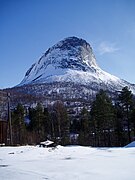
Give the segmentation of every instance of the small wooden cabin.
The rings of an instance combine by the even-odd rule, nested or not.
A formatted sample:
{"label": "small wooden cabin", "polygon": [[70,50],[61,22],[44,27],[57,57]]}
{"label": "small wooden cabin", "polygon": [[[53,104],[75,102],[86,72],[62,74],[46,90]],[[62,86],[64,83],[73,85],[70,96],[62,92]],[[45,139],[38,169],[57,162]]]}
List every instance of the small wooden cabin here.
{"label": "small wooden cabin", "polygon": [[45,148],[51,147],[55,147],[56,146],[54,142],[49,140],[42,142],[40,142],[39,147],[47,147]]}

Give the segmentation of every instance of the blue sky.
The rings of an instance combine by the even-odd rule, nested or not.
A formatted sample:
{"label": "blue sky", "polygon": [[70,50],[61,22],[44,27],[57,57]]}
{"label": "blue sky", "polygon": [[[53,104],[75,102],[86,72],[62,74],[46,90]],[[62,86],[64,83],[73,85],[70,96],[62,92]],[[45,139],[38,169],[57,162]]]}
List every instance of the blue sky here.
{"label": "blue sky", "polygon": [[34,62],[38,60],[39,58],[48,48],[64,38],[72,36],[76,36],[84,39],[88,41],[92,47],[98,63],[101,68],[106,71],[130,82],[135,83],[134,73],[135,65],[135,0],[0,0],[0,78],[0,88],[12,87],[20,83],[26,72]]}

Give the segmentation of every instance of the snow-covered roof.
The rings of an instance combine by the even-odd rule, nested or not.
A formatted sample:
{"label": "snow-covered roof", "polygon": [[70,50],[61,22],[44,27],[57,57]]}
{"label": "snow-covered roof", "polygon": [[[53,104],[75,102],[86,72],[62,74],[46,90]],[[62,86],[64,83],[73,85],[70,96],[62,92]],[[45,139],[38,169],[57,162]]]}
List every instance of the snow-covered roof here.
{"label": "snow-covered roof", "polygon": [[125,148],[131,147],[135,147],[135,141],[132,142],[125,146]]}
{"label": "snow-covered roof", "polygon": [[40,144],[48,146],[54,143],[53,141],[47,140],[48,141],[40,142]]}

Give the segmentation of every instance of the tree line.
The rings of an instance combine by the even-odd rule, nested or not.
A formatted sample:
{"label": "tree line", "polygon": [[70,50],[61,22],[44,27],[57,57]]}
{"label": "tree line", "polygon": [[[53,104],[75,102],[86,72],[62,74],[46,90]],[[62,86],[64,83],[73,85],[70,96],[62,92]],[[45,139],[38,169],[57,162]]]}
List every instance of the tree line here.
{"label": "tree line", "polygon": [[[69,116],[67,109],[61,101],[56,101],[53,105],[46,108],[42,106],[39,102],[35,108],[30,108],[26,109],[23,105],[19,104],[17,106],[12,112],[12,125],[13,143],[22,145],[23,144],[37,144],[48,139],[52,140],[56,143],[63,145],[71,144],[88,145],[96,147],[106,146],[110,147],[115,146],[123,146],[134,140],[135,134],[135,101],[132,92],[127,88],[129,87],[124,87],[121,92],[118,93],[118,97],[115,101],[111,99],[105,91],[101,90],[99,92],[96,96],[95,100],[93,101],[89,110],[84,106],[78,115],[79,118],[74,118]],[[73,142],[71,138],[71,134],[76,135]]]}
{"label": "tree line", "polygon": [[48,139],[55,141],[56,143],[60,143],[64,145],[69,143],[69,129],[70,123],[68,118],[67,111],[64,105],[61,101],[57,101],[52,106],[48,108],[44,108],[39,102],[35,108],[30,108],[26,109],[20,104],[18,104],[16,108],[12,111],[12,129],[13,143],[16,144],[37,144],[42,141],[44,141]]}

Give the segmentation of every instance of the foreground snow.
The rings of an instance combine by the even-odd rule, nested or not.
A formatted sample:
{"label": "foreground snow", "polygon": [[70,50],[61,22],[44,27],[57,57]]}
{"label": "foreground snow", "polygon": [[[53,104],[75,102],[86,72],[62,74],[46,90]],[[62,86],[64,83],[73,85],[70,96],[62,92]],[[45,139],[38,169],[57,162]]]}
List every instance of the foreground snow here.
{"label": "foreground snow", "polygon": [[59,146],[53,150],[50,148],[42,148],[30,146],[25,146],[21,147],[0,147],[0,179],[5,180],[25,180],[23,179],[30,180],[28,179],[35,180],[45,179],[52,180],[111,180],[135,180],[135,173],[134,169],[135,165],[135,148],[95,148],[75,146],[65,147]]}

